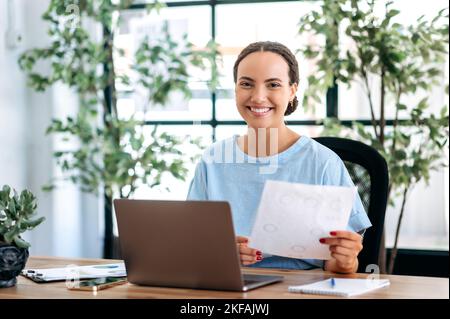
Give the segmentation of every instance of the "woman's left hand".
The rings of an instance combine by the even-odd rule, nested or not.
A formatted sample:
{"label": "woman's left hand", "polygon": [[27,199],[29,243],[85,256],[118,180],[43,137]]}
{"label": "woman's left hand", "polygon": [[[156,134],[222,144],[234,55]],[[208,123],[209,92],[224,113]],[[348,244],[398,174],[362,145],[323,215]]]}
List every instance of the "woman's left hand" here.
{"label": "woman's left hand", "polygon": [[357,233],[349,231],[333,231],[329,234],[333,237],[321,238],[320,243],[329,245],[329,249],[331,254],[332,259],[326,261],[325,266],[325,270],[343,273],[353,273],[357,271],[358,265],[358,255],[361,251],[363,247],[362,242],[362,236]]}

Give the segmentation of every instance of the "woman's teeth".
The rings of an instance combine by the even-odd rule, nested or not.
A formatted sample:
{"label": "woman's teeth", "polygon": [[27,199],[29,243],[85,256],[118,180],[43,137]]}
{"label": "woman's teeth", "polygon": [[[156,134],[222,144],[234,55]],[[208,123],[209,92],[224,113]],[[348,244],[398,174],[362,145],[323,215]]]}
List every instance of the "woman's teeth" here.
{"label": "woman's teeth", "polygon": [[261,113],[266,113],[271,110],[269,109],[271,108],[254,108],[250,107],[250,108],[252,112]]}

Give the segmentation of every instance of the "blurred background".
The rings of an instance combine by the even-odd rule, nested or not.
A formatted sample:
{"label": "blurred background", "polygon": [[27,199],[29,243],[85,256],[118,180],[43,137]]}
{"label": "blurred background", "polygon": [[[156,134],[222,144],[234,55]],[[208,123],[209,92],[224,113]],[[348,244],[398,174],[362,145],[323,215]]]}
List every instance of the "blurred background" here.
{"label": "blurred background", "polygon": [[[312,33],[298,31],[301,17],[321,7],[324,1],[168,1],[158,10],[150,10],[144,0],[125,4],[122,10],[112,11],[113,18],[121,21],[109,33],[99,19],[91,18],[80,22],[94,43],[100,43],[108,36],[111,40],[114,57],[114,73],[117,78],[124,77],[124,81],[116,80],[112,98],[116,106],[117,118],[126,121],[132,117],[139,122],[139,129],[149,144],[152,131],[156,124],[158,133],[188,139],[180,143],[179,148],[186,158],[202,152],[200,148],[194,148],[192,141],[200,137],[203,148],[215,141],[245,132],[246,128],[235,107],[232,67],[238,54],[250,42],[271,40],[283,43],[296,53],[300,68],[299,102],[303,100],[309,77],[317,68],[317,60],[307,59],[302,51],[307,44],[322,43],[324,39]],[[33,72],[28,72],[19,66],[19,58],[28,50],[51,46],[56,36],[48,32],[51,24],[41,17],[54,2],[47,0],[0,0],[0,138],[2,145],[0,156],[0,184],[7,184],[19,190],[29,188],[38,198],[37,215],[46,217],[45,223],[23,236],[31,243],[30,254],[71,257],[104,257],[105,209],[104,183],[95,184],[98,192],[82,191],[82,182],[74,183],[70,180],[62,180],[49,192],[41,188],[55,178],[64,176],[65,172],[54,153],[75,148],[82,144],[75,138],[62,138],[60,134],[44,134],[53,119],[75,117],[80,109],[80,90],[60,80],[47,85],[41,92],[30,84],[30,74],[34,72],[45,75],[55,72],[52,59],[33,65]],[[428,186],[423,179],[411,188],[406,205],[398,242],[399,258],[404,260],[397,273],[418,272],[412,265],[426,265],[421,274],[448,276],[449,226],[449,168],[441,168],[430,173]],[[180,43],[185,40],[191,43],[193,50],[207,48],[212,38],[216,42],[221,56],[217,68],[215,88],[211,91],[211,63],[200,69],[188,65],[186,83],[190,95],[187,99],[179,92],[170,93],[162,106],[148,96],[148,87],[139,82],[143,74],[150,78],[155,69],[135,70],[136,55],[143,39],[155,47],[160,44],[157,36],[162,34],[166,22],[171,39],[167,42]],[[345,122],[360,121],[369,129],[371,116],[364,88],[351,81],[349,85],[336,85],[321,96],[314,109],[301,107],[286,120],[298,134],[316,137],[323,133],[323,121],[331,117]],[[185,169],[184,180],[170,174],[162,174],[157,186],[150,182],[137,183],[130,198],[185,200],[196,163],[195,159],[182,164]],[[416,25],[420,16],[431,19],[449,4],[444,0],[420,1],[395,0],[391,6],[400,12],[392,20],[403,25]],[[426,114],[439,114],[442,107],[448,104],[448,48],[446,58],[435,65],[444,73],[441,79],[427,94],[429,105]],[[391,197],[395,205],[387,208],[385,224],[386,248],[393,247],[402,197]],[[82,11],[84,1],[61,1],[66,7],[67,14],[76,14],[78,5]],[[386,109],[387,132],[395,116],[395,108],[388,105]],[[352,42],[343,31],[337,45],[342,48],[351,47]],[[374,101],[381,99],[377,82],[369,85]],[[384,15],[385,0],[376,0],[375,14]],[[408,96],[404,104],[417,102],[424,96],[418,89],[417,94]],[[442,158],[448,162],[448,145],[443,148]],[[67,49],[62,53],[67,61],[71,51]],[[172,52],[181,52],[183,48],[176,47]],[[111,196],[118,197],[117,189]],[[113,232],[117,233],[113,220]]]}

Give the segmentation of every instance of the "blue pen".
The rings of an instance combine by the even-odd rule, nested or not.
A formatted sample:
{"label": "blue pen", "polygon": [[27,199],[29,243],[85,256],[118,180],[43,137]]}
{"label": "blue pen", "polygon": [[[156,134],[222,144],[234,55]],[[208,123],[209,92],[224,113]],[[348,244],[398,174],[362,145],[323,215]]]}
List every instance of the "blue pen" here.
{"label": "blue pen", "polygon": [[96,265],[98,266],[94,266],[94,268],[101,269],[107,269],[114,268],[118,268],[118,265]]}
{"label": "blue pen", "polygon": [[336,284],[335,281],[334,277],[333,279],[332,277],[330,283],[332,288],[334,288]]}

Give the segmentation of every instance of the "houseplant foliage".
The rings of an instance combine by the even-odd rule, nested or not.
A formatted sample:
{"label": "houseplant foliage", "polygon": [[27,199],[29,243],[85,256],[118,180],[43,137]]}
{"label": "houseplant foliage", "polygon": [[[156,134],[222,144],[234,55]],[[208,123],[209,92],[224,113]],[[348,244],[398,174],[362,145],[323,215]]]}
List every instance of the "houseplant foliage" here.
{"label": "houseplant foliage", "polygon": [[8,185],[4,185],[0,191],[0,287],[9,287],[16,284],[16,278],[24,267],[28,257],[28,249],[30,245],[28,242],[21,238],[21,234],[26,231],[31,230],[43,222],[45,217],[35,218],[35,211],[37,207],[35,196],[29,190],[24,190],[19,194]]}
{"label": "houseplant foliage", "polygon": [[[77,141],[78,147],[56,151],[54,155],[66,178],[79,185],[83,191],[96,194],[104,193],[106,206],[105,217],[105,257],[111,257],[111,247],[112,222],[111,203],[113,197],[127,198],[132,195],[139,186],[145,184],[151,187],[159,185],[163,174],[170,174],[179,179],[185,179],[187,171],[185,165],[187,160],[180,150],[185,140],[165,133],[159,133],[156,126],[147,133],[143,128],[144,120],[132,117],[127,119],[119,117],[117,106],[117,85],[127,86],[132,91],[138,87],[146,89],[148,105],[166,105],[171,92],[179,91],[188,99],[191,95],[188,85],[188,66],[215,69],[217,47],[213,41],[209,42],[203,50],[196,49],[184,36],[183,41],[175,42],[171,37],[166,24],[159,36],[150,44],[145,37],[135,54],[132,68],[134,73],[132,82],[130,74],[116,74],[115,59],[124,55],[123,50],[116,48],[113,43],[114,35],[122,20],[114,14],[129,7],[132,1],[96,1],[92,0],[66,1],[52,0],[43,18],[49,25],[48,32],[51,38],[51,44],[44,48],[31,49],[20,56],[19,65],[28,75],[29,85],[37,91],[44,91],[57,82],[65,84],[78,94],[80,107],[78,114],[64,119],[54,118],[47,130],[47,134],[56,134],[66,140]],[[103,39],[94,40],[85,24],[93,21],[103,29]],[[50,64],[50,72],[44,74],[37,71],[41,63]],[[157,1],[148,6],[148,12],[160,9],[163,5]],[[218,81],[214,72],[208,84],[211,89]],[[50,190],[57,185],[53,180],[45,189]],[[197,145],[199,140],[188,140]]]}
{"label": "houseplant foliage", "polygon": [[[388,265],[388,272],[392,274],[397,252],[397,246],[405,205],[409,194],[414,186],[423,180],[428,184],[430,172],[447,165],[443,155],[448,139],[448,105],[443,105],[439,114],[431,114],[429,98],[431,91],[446,80],[443,75],[445,60],[448,53],[448,8],[441,10],[431,21],[426,21],[422,15],[415,25],[405,26],[394,21],[399,11],[392,8],[392,1],[385,5],[384,16],[380,17],[374,13],[375,1],[333,0],[325,0],[320,10],[312,12],[302,17],[299,24],[299,31],[312,33],[318,36],[326,36],[327,41],[323,44],[308,45],[301,50],[306,58],[314,60],[317,64],[317,71],[308,78],[308,86],[303,101],[305,106],[312,107],[320,101],[319,97],[335,84],[349,86],[360,85],[364,91],[370,108],[370,128],[355,122],[346,127],[336,119],[325,120],[325,135],[336,135],[358,139],[376,148],[384,157],[388,164],[390,177],[389,190],[389,202],[393,206],[393,199],[400,197],[401,204],[394,245]],[[387,127],[385,115],[387,108],[393,108],[395,116],[391,127]],[[342,46],[338,35],[348,37],[353,45],[347,48]],[[378,82],[379,98],[375,98],[371,87],[374,82]],[[411,103],[406,100],[421,95],[425,96]],[[380,262],[381,271],[385,271],[385,262],[381,257]]]}

